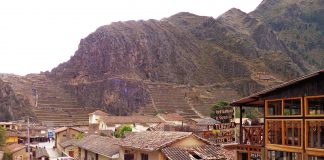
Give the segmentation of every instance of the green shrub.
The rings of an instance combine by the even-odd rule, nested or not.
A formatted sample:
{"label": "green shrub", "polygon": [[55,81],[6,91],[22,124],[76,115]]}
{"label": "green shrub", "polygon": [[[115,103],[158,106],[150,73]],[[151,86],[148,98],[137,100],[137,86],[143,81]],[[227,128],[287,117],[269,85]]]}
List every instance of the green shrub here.
{"label": "green shrub", "polygon": [[116,138],[120,138],[124,137],[125,132],[131,132],[132,130],[132,128],[131,127],[127,125],[124,125],[116,131],[115,130],[114,135]]}

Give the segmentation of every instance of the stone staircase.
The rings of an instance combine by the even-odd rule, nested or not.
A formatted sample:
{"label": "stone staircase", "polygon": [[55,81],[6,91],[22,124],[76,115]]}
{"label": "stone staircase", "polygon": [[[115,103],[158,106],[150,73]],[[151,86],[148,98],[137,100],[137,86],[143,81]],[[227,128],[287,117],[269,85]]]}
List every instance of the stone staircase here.
{"label": "stone staircase", "polygon": [[31,74],[26,76],[26,77],[35,87],[37,91],[38,97],[37,103],[37,107],[34,107],[33,110],[37,118],[42,124],[50,126],[62,126],[73,123],[80,122],[88,122],[88,114],[94,111],[96,109],[81,107],[78,103],[76,97],[75,97],[69,93],[61,86],[57,82],[53,82],[44,75],[40,74]]}
{"label": "stone staircase", "polygon": [[147,85],[148,91],[149,91],[152,98],[152,102],[155,107],[158,111],[161,111],[171,113],[177,113],[181,115],[185,118],[187,119],[192,118],[198,118],[200,117],[196,112],[188,103],[186,99],[186,95],[187,89],[184,87],[179,86],[175,86],[171,84],[157,83],[148,83]]}

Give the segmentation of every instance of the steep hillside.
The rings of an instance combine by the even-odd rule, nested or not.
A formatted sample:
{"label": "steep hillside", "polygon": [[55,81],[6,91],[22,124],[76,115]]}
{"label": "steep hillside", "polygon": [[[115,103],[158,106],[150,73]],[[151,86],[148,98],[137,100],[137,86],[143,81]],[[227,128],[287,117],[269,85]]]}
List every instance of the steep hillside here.
{"label": "steep hillside", "polygon": [[317,68],[324,68],[324,55],[323,57],[324,47],[324,1],[320,0],[264,0],[258,7],[251,15],[259,19],[269,26],[276,32],[278,36],[285,44],[289,50],[295,53],[294,55],[301,57],[310,64],[312,64],[313,70]]}
{"label": "steep hillside", "polygon": [[[304,2],[265,0],[260,5],[256,11],[248,14],[234,8],[215,19],[211,17],[199,16],[189,13],[183,12],[161,20],[116,22],[99,28],[81,41],[78,49],[73,57],[67,62],[61,64],[48,74],[51,78],[65,82],[67,88],[77,95],[82,103],[106,109],[116,114],[141,113],[141,106],[152,106],[150,110],[169,110],[169,106],[174,108],[188,106],[181,110],[192,109],[194,114],[199,110],[205,114],[209,112],[199,108],[219,99],[220,92],[230,88],[236,92],[234,97],[242,96],[271,85],[300,76],[320,68],[322,66],[304,57],[311,56],[312,52],[302,54],[291,48],[285,38],[290,37],[284,32],[279,32],[275,24],[285,16],[290,17],[285,19],[291,23],[287,28],[298,26],[301,21],[305,22],[305,15],[301,16],[295,8],[300,8],[311,17],[319,14],[312,11],[313,7],[320,9],[323,4],[318,1]],[[202,87],[217,85],[222,87],[213,90],[209,93],[205,90],[196,95],[192,91]],[[179,96],[167,97],[163,100],[157,96],[173,95],[172,93],[184,94],[183,98]],[[165,83],[172,85],[176,90],[160,87]],[[176,103],[171,102],[161,103],[169,98],[178,99]],[[161,85],[151,87],[150,83],[156,83]],[[205,94],[211,94],[208,99],[203,98]],[[181,89],[182,85],[187,86],[185,90]],[[162,108],[155,100],[164,105]],[[318,33],[314,30],[310,31],[316,35]],[[168,94],[160,93],[160,89]],[[302,43],[295,43],[302,46]]]}
{"label": "steep hillside", "polygon": [[1,79],[2,78],[9,76],[7,75],[0,75],[0,121],[18,120],[24,117],[25,116],[30,116],[34,117],[33,111],[32,113],[30,109],[32,107],[31,106],[28,100],[22,93],[16,92],[15,91],[12,86],[12,83],[6,82]]}

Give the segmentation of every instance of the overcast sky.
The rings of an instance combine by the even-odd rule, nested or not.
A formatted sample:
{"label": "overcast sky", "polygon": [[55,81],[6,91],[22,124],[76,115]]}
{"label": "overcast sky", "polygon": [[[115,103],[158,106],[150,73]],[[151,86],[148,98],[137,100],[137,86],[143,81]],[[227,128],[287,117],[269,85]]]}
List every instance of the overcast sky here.
{"label": "overcast sky", "polygon": [[190,12],[199,15],[216,17],[233,7],[238,8],[245,12],[249,12],[255,9],[262,0],[113,0],[50,0],[1,0],[0,5],[0,73],[12,73],[22,75],[30,73],[38,73],[42,71],[50,70],[59,64],[68,60],[74,53],[77,49],[80,39],[85,37],[99,27],[115,21],[158,19],[168,17],[179,12]]}

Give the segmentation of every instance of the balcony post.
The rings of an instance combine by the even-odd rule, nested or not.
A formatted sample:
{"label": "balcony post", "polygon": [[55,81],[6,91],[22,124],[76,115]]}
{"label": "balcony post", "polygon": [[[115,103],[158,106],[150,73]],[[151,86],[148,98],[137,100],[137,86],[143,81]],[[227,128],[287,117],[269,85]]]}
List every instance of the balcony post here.
{"label": "balcony post", "polygon": [[242,109],[243,111],[242,106],[240,106],[240,131],[239,136],[240,140],[240,144],[243,144],[243,134],[242,121],[242,115],[243,117]]}

